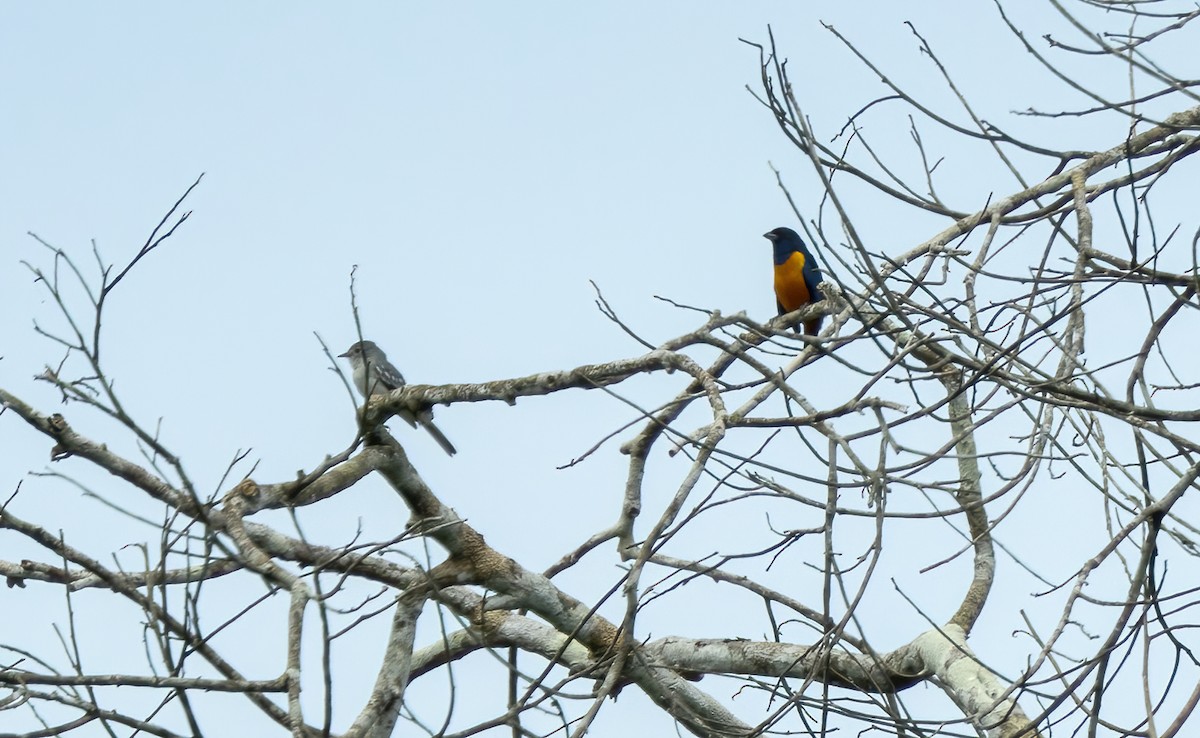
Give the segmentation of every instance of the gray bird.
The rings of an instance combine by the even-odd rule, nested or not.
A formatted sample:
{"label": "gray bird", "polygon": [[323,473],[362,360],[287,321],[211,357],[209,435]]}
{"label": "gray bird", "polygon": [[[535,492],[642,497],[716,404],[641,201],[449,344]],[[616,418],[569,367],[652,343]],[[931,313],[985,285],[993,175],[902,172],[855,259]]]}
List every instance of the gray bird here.
{"label": "gray bird", "polygon": [[[372,341],[365,340],[354,343],[345,353],[338,355],[349,359],[352,369],[352,378],[355,386],[366,399],[375,394],[385,394],[390,391],[404,386],[406,382],[399,370],[388,360],[385,353]],[[396,414],[414,428],[419,425],[426,430],[446,453],[452,456],[457,452],[451,443],[432,422],[432,412],[428,411],[417,415],[406,409]]]}

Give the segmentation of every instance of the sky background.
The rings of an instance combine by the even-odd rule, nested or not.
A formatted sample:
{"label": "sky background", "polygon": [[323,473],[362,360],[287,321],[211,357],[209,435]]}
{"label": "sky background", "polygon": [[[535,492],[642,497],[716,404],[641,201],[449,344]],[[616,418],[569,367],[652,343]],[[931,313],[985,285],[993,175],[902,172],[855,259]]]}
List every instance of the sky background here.
{"label": "sky background", "polygon": [[[776,166],[802,208],[814,209],[821,192],[806,163],[745,87],[758,88],[758,52],[738,39],[766,42],[770,25],[815,126],[828,141],[849,115],[888,91],[821,22],[831,24],[931,106],[965,120],[905,20],[929,40],[984,118],[1050,146],[1107,148],[1121,140],[1122,126],[1016,117],[1012,110],[1089,105],[1040,72],[989,4],[942,1],[918,3],[504,3],[242,3],[6,4],[0,7],[0,93],[5,108],[0,165],[0,385],[48,413],[61,410],[55,391],[31,378],[61,353],[32,326],[62,331],[63,321],[22,262],[49,269],[50,255],[27,231],[68,252],[92,276],[92,241],[106,263],[125,264],[176,198],[203,172],[203,181],[184,206],[194,214],[169,243],[146,259],[113,296],[104,324],[105,362],[133,416],[161,430],[205,493],[219,494],[227,464],[247,448],[259,482],[283,481],[351,442],[354,407],[314,335],[338,353],[356,338],[348,295],[353,268],[364,330],[415,383],[481,382],[641,354],[643,349],[596,310],[594,281],[625,322],[653,343],[695,329],[703,317],[654,298],[766,320],[774,314],[767,229],[796,222],[770,168]],[[637,414],[602,392],[438,409],[438,424],[461,452],[449,460],[422,434],[395,429],[434,489],[504,552],[539,570],[616,517],[626,463],[612,441],[580,468],[557,470]],[[0,488],[6,495],[25,479],[16,514],[67,531],[98,551],[141,539],[114,523],[92,524],[104,507],[63,481],[25,476],[44,469],[49,444],[10,416],[0,418]],[[407,517],[378,481],[324,506],[314,523],[330,541],[347,540],[359,525],[382,536]],[[939,139],[947,201],[967,211],[981,207],[991,193],[1017,189],[1010,176],[961,155],[957,142]],[[857,227],[878,252],[901,253],[947,225],[933,216],[893,216],[852,201]],[[893,573],[901,587],[960,590],[969,561],[917,575],[954,548],[899,557]],[[877,603],[885,648],[899,645],[928,625],[896,592]],[[917,160],[899,107],[867,128],[877,143],[910,165]],[[762,637],[761,625],[675,623],[667,611],[653,634]],[[68,408],[74,426],[136,456],[133,444],[92,413]],[[1004,654],[1017,621],[989,622],[995,660],[1018,670],[1025,648]],[[1016,15],[1031,37],[1066,32],[1065,21],[1041,10]],[[628,396],[651,406],[676,392],[677,380],[635,382]],[[563,579],[565,589],[621,574],[608,558]],[[33,587],[0,596],[59,607],[62,593]],[[687,461],[664,465],[657,503],[665,503]],[[1034,539],[1060,529],[1064,520],[1051,515],[1025,521]],[[599,734],[621,736],[624,707],[604,711]],[[111,494],[129,493],[76,464],[68,470]],[[33,553],[9,535],[0,536],[0,556],[9,560]],[[832,365],[813,367],[812,390],[839,382]],[[361,692],[352,690],[338,717],[348,719]],[[1093,81],[1119,92],[1124,81],[1116,74]],[[371,656],[358,676],[369,683],[376,667]],[[695,602],[704,607],[714,592],[696,587]],[[279,621],[265,615],[257,626],[276,630]],[[781,529],[813,523],[776,520]]]}

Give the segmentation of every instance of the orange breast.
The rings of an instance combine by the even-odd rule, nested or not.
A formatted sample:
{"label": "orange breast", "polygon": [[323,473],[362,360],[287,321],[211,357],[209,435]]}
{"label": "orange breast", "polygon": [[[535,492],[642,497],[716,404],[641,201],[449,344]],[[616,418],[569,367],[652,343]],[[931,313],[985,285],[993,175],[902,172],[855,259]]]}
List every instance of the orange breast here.
{"label": "orange breast", "polygon": [[783,264],[774,265],[774,288],[777,299],[785,312],[789,312],[810,303],[811,296],[804,279],[803,270],[805,259],[803,254],[796,252]]}

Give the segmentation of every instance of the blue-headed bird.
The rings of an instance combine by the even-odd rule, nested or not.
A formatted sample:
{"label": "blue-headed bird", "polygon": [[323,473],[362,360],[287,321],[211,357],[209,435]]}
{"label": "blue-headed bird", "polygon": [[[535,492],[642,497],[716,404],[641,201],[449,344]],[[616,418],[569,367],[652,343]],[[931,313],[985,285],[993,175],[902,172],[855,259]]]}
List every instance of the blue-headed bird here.
{"label": "blue-headed bird", "polygon": [[[824,296],[816,288],[823,282],[823,276],[807,246],[795,231],[786,227],[779,227],[765,233],[764,237],[772,242],[774,254],[774,288],[777,301],[778,314],[784,314],[821,300]],[[804,334],[816,336],[823,321],[823,314],[803,322]]]}

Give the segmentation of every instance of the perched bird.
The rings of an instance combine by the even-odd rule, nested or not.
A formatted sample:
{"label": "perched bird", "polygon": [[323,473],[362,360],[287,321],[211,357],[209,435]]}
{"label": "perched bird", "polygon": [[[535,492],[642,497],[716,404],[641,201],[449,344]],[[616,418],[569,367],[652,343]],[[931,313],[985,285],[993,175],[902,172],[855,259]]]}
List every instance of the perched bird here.
{"label": "perched bird", "polygon": [[[364,340],[355,343],[344,353],[340,357],[348,358],[351,364],[353,382],[362,395],[366,398],[376,394],[383,394],[406,385],[405,379],[396,367],[390,363],[385,354],[373,341]],[[407,410],[396,413],[411,426],[419,425],[426,430],[446,453],[452,456],[457,452],[451,443],[432,422],[432,411],[427,411],[417,415]]]}
{"label": "perched bird", "polygon": [[[777,301],[778,314],[782,315],[823,299],[817,288],[823,281],[823,276],[806,245],[796,232],[786,227],[779,227],[768,232],[763,236],[772,242],[774,254],[774,288]],[[804,322],[804,334],[817,335],[824,317],[820,315]]]}

